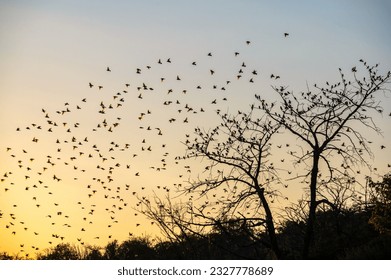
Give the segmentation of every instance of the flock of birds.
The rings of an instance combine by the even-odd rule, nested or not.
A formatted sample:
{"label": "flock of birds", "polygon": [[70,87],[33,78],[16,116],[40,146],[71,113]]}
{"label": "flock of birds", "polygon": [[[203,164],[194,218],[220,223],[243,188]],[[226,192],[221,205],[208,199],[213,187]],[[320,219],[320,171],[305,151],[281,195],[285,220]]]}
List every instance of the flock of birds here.
{"label": "flock of birds", "polygon": [[[194,106],[186,102],[191,101],[191,94],[213,90],[225,93],[234,82],[227,79],[224,83],[207,86],[200,83],[191,88],[175,89],[184,78],[178,74],[172,79],[162,76],[156,85],[146,79],[139,83],[130,81],[125,83],[120,91],[108,93],[105,85],[95,81],[87,82],[87,87],[91,92],[77,101],[73,100],[66,101],[63,106],[55,110],[48,108],[42,108],[41,122],[32,123],[15,128],[20,138],[32,142],[20,148],[11,146],[5,148],[13,165],[1,177],[2,198],[12,197],[12,204],[0,210],[0,223],[1,231],[20,240],[20,252],[28,257],[31,251],[40,251],[44,245],[31,244],[40,237],[47,242],[47,247],[62,242],[75,242],[85,245],[98,240],[110,240],[118,237],[119,224],[126,222],[130,237],[142,224],[143,219],[139,219],[140,213],[135,209],[139,204],[139,199],[147,199],[149,187],[140,180],[135,187],[135,179],[153,176],[151,172],[159,172],[158,176],[165,178],[161,174],[173,165],[179,182],[171,185],[165,183],[155,186],[154,192],[164,197],[172,188],[180,186],[191,171],[190,165],[181,163],[180,157],[171,155],[169,147],[184,147],[178,138],[176,143],[164,142],[173,133],[167,124],[175,130],[184,131],[183,125],[187,126],[195,114],[201,115],[221,110],[216,105],[228,101],[227,95],[218,94],[209,100],[206,95]],[[159,59],[153,64],[135,68],[134,75],[144,77],[154,68],[164,64],[171,65],[175,63],[173,58]],[[247,79],[248,83],[253,83],[258,74],[257,70],[246,71],[247,64],[243,61],[235,76],[235,80]],[[151,96],[156,93],[160,95],[161,105],[149,107]],[[151,120],[155,108],[168,108],[158,116],[155,125]],[[88,125],[80,121],[83,115],[88,117],[94,124]],[[218,70],[208,68],[207,73],[213,78]],[[135,118],[129,118],[128,113],[140,109]],[[189,142],[191,130],[187,131],[183,142]],[[115,70],[108,66],[105,70],[109,76]],[[198,61],[190,61],[191,67],[198,68]],[[213,59],[214,53],[208,52],[205,59]],[[144,99],[148,108],[142,111]],[[235,51],[233,57],[240,57],[239,52]],[[135,124],[131,129],[125,122]],[[169,88],[162,90],[165,84],[170,84]],[[146,168],[141,167],[146,162],[150,166]],[[274,79],[278,79],[279,75],[270,75]],[[246,40],[245,45],[250,46],[251,42]],[[70,192],[69,197],[64,201],[67,192]]]}
{"label": "flock of birds", "polygon": [[[163,197],[186,182],[186,178],[192,175],[196,169],[174,153],[184,151],[184,144],[191,142],[191,132],[195,129],[187,124],[203,125],[195,120],[197,116],[202,122],[209,121],[211,117],[233,105],[228,100],[230,87],[239,82],[254,84],[259,73],[258,69],[250,69],[245,62],[240,61],[240,66],[229,80],[213,80],[218,70],[202,68],[213,83],[206,85],[201,83],[184,88],[181,81],[189,78],[179,74],[162,75],[155,82],[148,78],[148,72],[162,65],[176,64],[173,58],[160,58],[152,64],[134,68],[135,81],[124,82],[120,91],[107,90],[105,84],[95,81],[87,82],[88,95],[77,100],[68,100],[58,110],[43,107],[41,121],[16,128],[20,142],[6,148],[11,163],[10,170],[1,175],[0,190],[2,201],[11,200],[9,207],[0,209],[0,232],[20,241],[20,252],[28,258],[32,251],[39,251],[47,246],[51,246],[62,242],[75,242],[85,245],[99,241],[104,242],[118,238],[127,228],[126,237],[142,232],[144,219],[137,209],[141,200],[147,199],[152,192]],[[160,183],[151,189],[147,184],[154,179]],[[281,76],[271,73],[268,78],[276,81]],[[236,50],[232,55],[234,59],[240,60],[240,53]],[[111,66],[104,69],[111,76],[115,71]],[[213,59],[214,53],[209,51],[204,59]],[[196,60],[188,63],[195,68],[201,63]],[[173,140],[172,135],[183,135],[184,139]],[[246,41],[244,45],[249,48],[252,42]],[[29,145],[24,146],[23,140],[28,140]],[[206,92],[201,98],[196,94]],[[283,37],[288,37],[289,33],[284,33]]]}

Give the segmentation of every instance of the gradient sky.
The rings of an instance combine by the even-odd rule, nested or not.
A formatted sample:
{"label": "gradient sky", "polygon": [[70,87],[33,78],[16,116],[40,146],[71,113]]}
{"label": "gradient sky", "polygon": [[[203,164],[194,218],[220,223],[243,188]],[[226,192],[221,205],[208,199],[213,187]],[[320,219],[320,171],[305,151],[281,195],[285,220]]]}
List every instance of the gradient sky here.
{"label": "gradient sky", "polygon": [[[77,237],[90,244],[105,244],[111,239],[125,240],[130,235],[155,234],[157,230],[133,210],[135,199],[130,195],[134,190],[141,196],[150,194],[155,191],[164,195],[163,187],[173,188],[173,184],[181,182],[177,176],[187,171],[181,166],[173,166],[165,172],[158,173],[150,168],[161,166],[161,159],[166,157],[168,166],[176,163],[168,158],[184,153],[185,134],[192,132],[196,125],[211,127],[216,124],[211,113],[217,108],[230,113],[245,109],[254,101],[254,93],[261,94],[268,99],[274,96],[270,85],[287,85],[294,90],[306,90],[307,85],[338,80],[338,67],[348,72],[362,58],[371,64],[380,63],[380,70],[385,72],[391,69],[391,5],[389,1],[266,1],[244,0],[184,1],[178,0],[156,1],[0,1],[0,125],[2,132],[0,139],[0,176],[11,171],[0,185],[0,209],[3,215],[0,221],[0,251],[18,253],[23,243],[25,252],[31,252],[33,247],[48,248],[53,233],[63,236],[65,242],[76,243]],[[121,212],[115,200],[102,199],[104,191],[92,177],[106,176],[107,170],[96,170],[97,163],[108,168],[99,160],[82,160],[75,163],[70,159],[75,153],[71,145],[61,145],[62,151],[57,153],[56,139],[71,141],[73,135],[80,142],[88,135],[89,142],[84,143],[83,150],[86,154],[93,151],[90,146],[94,143],[107,153],[113,141],[119,145],[110,164],[121,163],[121,167],[113,175],[115,182],[110,184],[114,194],[117,187],[121,188],[119,193],[128,204]],[[374,152],[379,172],[388,172],[390,149],[379,151],[380,144],[388,146],[391,133],[390,124],[391,100],[389,96],[381,101],[386,113],[377,121],[384,132],[383,136],[372,136],[378,145]],[[225,86],[226,81],[235,78],[242,62],[246,62],[248,72],[243,80],[231,83],[224,93],[209,90],[211,85]],[[121,91],[127,102],[103,116],[97,112],[100,102],[115,105],[119,101],[112,96]],[[106,130],[92,131],[96,124],[105,120],[112,125],[119,116],[122,122],[112,134]],[[43,110],[62,127],[54,133],[48,133]],[[48,159],[49,154],[57,165],[40,177],[36,175]],[[140,101],[136,87],[143,83],[155,88]],[[177,114],[187,103],[197,111],[204,107],[206,114]],[[172,105],[169,109],[162,105],[164,101],[180,100],[181,105]],[[259,71],[253,84],[248,83],[252,69]],[[270,81],[270,73],[281,75],[280,81]],[[153,147],[152,153],[142,153],[140,148]],[[138,120],[139,115],[149,110],[153,113]],[[119,151],[126,143],[131,146],[128,152]],[[52,180],[53,173],[62,178],[58,183]],[[91,199],[87,196],[94,188],[98,190]],[[46,130],[37,130],[32,124],[42,125]],[[67,108],[71,109],[70,113],[56,114]],[[213,99],[218,99],[218,106],[210,105]],[[171,118],[178,119],[173,125],[167,121]],[[203,90],[197,92],[196,85],[203,85]],[[129,158],[130,169],[123,167]],[[136,68],[142,69],[142,75],[136,74]],[[209,72],[210,68],[216,72],[212,78]],[[165,133],[159,137],[157,127]],[[79,128],[73,129],[74,123],[80,123]],[[91,90],[87,84],[91,82],[95,85]],[[54,237],[52,245],[61,241]],[[167,89],[173,89],[173,93],[168,96]],[[38,143],[31,142],[34,137],[39,139]],[[181,93],[183,89],[189,90],[186,95]],[[197,60],[197,68],[190,64]],[[72,127],[71,135],[65,131]],[[163,61],[162,65],[157,64],[158,59]],[[188,117],[189,124],[182,123]],[[172,64],[165,62],[170,57]],[[105,71],[108,65],[112,72]],[[95,216],[89,214],[92,208]],[[160,82],[161,76],[167,80]],[[133,176],[138,172],[143,176]],[[126,184],[131,186],[125,191]]]}

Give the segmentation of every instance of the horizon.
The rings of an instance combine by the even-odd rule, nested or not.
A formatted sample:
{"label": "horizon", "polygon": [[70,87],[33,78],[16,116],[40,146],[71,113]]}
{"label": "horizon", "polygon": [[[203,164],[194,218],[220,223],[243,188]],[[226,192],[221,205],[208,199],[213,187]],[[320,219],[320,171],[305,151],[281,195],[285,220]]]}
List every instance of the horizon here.
{"label": "horizon", "polygon": [[[1,33],[0,55],[3,62],[0,68],[0,125],[3,129],[3,136],[0,140],[1,174],[0,190],[1,232],[0,252],[32,254],[62,242],[103,245],[114,239],[122,241],[132,236],[160,236],[159,230],[139,212],[137,197],[170,196],[176,202],[187,197],[178,197],[175,188],[205,174],[205,163],[189,159],[182,161],[176,157],[186,155],[186,141],[194,139],[194,128],[212,129],[221,122],[215,111],[235,115],[238,111],[247,112],[253,103],[258,104],[254,96],[259,95],[271,102],[278,99],[273,87],[287,86],[296,93],[340,80],[338,67],[351,79],[353,66],[362,71],[359,60],[364,59],[370,66],[379,63],[379,72],[384,73],[391,69],[391,38],[387,32],[391,5],[384,0],[373,3],[350,1],[330,1],[321,8],[306,1],[295,3],[281,3],[221,1],[190,3],[172,0],[160,5],[155,1],[145,3],[118,1],[114,4],[100,2],[38,1],[34,3],[19,0],[4,4],[0,13]],[[276,186],[282,197],[273,205],[274,212],[301,198],[306,184],[288,182],[288,171],[298,176],[303,169],[295,169],[286,154],[291,150],[295,151],[296,139],[283,136],[272,141],[272,159],[285,183]],[[364,168],[357,176],[362,183],[366,176],[377,178],[390,172],[390,149],[388,145],[391,134],[391,100],[386,92],[379,100],[384,110],[383,115],[373,118],[383,131],[383,135],[369,134],[374,158],[366,158],[373,167],[372,171]]]}

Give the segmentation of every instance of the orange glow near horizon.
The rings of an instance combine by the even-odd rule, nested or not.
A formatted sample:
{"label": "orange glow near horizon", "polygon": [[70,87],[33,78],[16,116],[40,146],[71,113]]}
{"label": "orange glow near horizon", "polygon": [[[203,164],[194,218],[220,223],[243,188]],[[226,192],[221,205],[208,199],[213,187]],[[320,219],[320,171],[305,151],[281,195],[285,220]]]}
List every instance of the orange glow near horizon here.
{"label": "orange glow near horizon", "polygon": [[[199,4],[184,4],[180,1],[169,1],[163,8],[144,3],[110,5],[96,4],[90,6],[66,2],[58,4],[5,4],[0,14],[1,36],[0,55],[3,64],[0,68],[0,124],[2,131],[0,142],[0,251],[35,258],[34,254],[62,242],[66,243],[103,246],[115,239],[123,241],[132,236],[162,237],[158,227],[139,213],[138,198],[171,197],[177,202],[187,200],[189,196],[177,196],[176,187],[205,175],[206,160],[177,160],[186,154],[184,142],[194,140],[194,128],[213,129],[221,122],[215,111],[235,115],[250,108],[257,93],[267,100],[276,100],[276,94],[270,86],[289,86],[290,90],[299,92],[316,83],[320,84],[338,79],[338,66],[348,72],[364,54],[372,62],[381,62],[381,70],[391,69],[389,40],[371,29],[362,29],[355,18],[345,18],[348,36],[337,27],[332,19],[311,27],[304,15],[317,21],[328,10],[305,14],[295,5],[287,8],[274,4],[267,6],[249,1],[245,6],[230,0],[226,11],[214,2],[210,10]],[[271,207],[280,214],[284,207],[301,199],[307,184],[286,180],[303,172],[303,166],[295,167],[288,151],[300,151],[297,139],[282,133],[273,138],[271,160],[282,175],[284,183],[275,187],[282,195]],[[362,183],[366,175],[380,176],[390,171],[390,148],[388,144],[391,135],[390,116],[391,101],[387,92],[381,100],[385,110],[382,117],[374,119],[383,130],[383,136],[369,134],[373,143],[375,172],[364,170],[356,176]],[[378,16],[375,27],[389,17]],[[149,13],[153,16],[147,22],[142,13]],[[368,45],[360,46],[363,35]],[[301,13],[299,17],[291,15],[292,10]],[[211,195],[225,195],[220,189]],[[277,10],[282,12],[282,17],[275,15]],[[232,16],[233,11],[240,13],[237,17]],[[361,6],[360,13],[367,9]]]}

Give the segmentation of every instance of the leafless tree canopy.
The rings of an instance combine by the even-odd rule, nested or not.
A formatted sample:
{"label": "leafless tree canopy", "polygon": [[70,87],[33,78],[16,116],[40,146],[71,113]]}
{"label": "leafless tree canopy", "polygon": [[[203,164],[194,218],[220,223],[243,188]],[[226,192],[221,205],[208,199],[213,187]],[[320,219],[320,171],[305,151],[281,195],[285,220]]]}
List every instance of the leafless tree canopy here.
{"label": "leafless tree canopy", "polygon": [[[316,209],[321,206],[340,211],[350,203],[359,201],[361,197],[355,188],[357,181],[355,177],[357,170],[364,165],[371,167],[367,159],[372,157],[370,142],[365,135],[369,130],[380,135],[381,129],[375,124],[374,115],[383,112],[378,96],[388,90],[387,85],[391,76],[390,71],[385,75],[379,74],[378,65],[372,66],[361,60],[364,75],[359,73],[356,67],[351,68],[351,79],[347,78],[340,68],[340,82],[320,86],[316,85],[298,94],[289,90],[287,86],[272,87],[280,99],[269,103],[259,95],[255,95],[257,102],[251,105],[248,112],[239,111],[236,115],[223,114],[217,110],[222,122],[213,129],[206,130],[198,126],[195,130],[195,139],[185,141],[187,153],[182,159],[195,159],[206,163],[202,172],[179,190],[183,197],[189,197],[188,202],[174,206],[171,201],[167,202],[159,199],[157,208],[153,208],[148,201],[145,213],[152,219],[158,222],[167,236],[173,236],[173,228],[179,229],[180,234],[187,232],[202,234],[209,227],[221,228],[233,221],[238,222],[253,230],[248,234],[255,240],[260,237],[260,232],[268,234],[267,245],[277,257],[281,257],[281,252],[276,235],[276,223],[270,203],[282,194],[278,187],[283,185],[284,176],[275,167],[272,155],[272,143],[275,136],[288,135],[294,136],[300,149],[288,152],[294,159],[294,165],[304,172],[291,179],[302,179],[299,183],[307,185],[308,203],[304,201],[299,202],[301,220],[306,222],[306,230],[303,246],[303,258],[308,258],[314,237],[314,228]],[[287,207],[288,214],[298,215],[297,211]]]}
{"label": "leafless tree canopy", "polygon": [[[365,164],[364,154],[372,155],[368,140],[364,135],[369,131],[362,128],[366,128],[380,134],[381,130],[373,120],[373,113],[383,113],[378,96],[389,90],[385,87],[390,77],[390,72],[386,75],[378,74],[377,65],[371,67],[361,60],[364,68],[368,75],[360,77],[356,67],[352,67],[353,80],[348,80],[343,72],[339,69],[341,80],[334,84],[327,83],[323,88],[315,84],[313,90],[309,88],[304,92],[297,94],[288,90],[288,87],[274,87],[280,98],[280,106],[273,106],[277,103],[268,104],[258,96],[255,97],[261,102],[261,109],[266,112],[269,117],[281,125],[300,140],[307,145],[306,152],[296,158],[299,163],[313,158],[313,153],[317,152],[328,167],[329,180],[336,174],[343,173],[357,163]],[[332,165],[330,160],[331,156],[338,156],[344,165],[340,168]]]}

